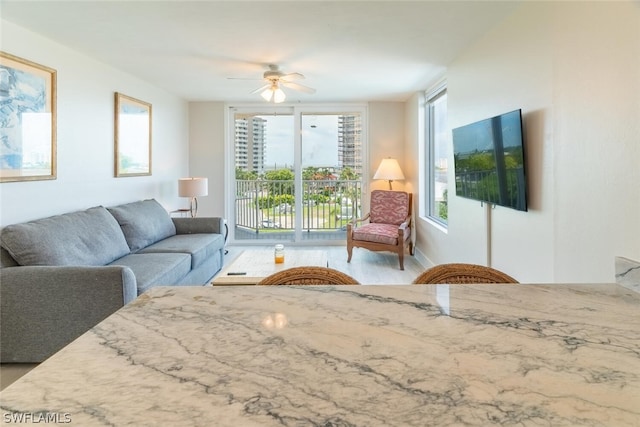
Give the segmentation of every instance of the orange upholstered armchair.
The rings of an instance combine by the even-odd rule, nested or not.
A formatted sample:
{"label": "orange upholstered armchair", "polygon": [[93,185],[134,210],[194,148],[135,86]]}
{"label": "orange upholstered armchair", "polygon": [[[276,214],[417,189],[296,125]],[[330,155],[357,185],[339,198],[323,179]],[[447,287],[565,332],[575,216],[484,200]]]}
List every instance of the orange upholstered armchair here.
{"label": "orange upholstered armchair", "polygon": [[[401,191],[374,190],[371,194],[370,212],[361,219],[357,219],[347,225],[347,240],[348,262],[351,261],[353,247],[360,247],[375,251],[389,251],[398,253],[400,269],[404,271],[404,253],[407,246],[411,255],[413,255],[413,245],[411,239],[411,232],[412,194]],[[367,224],[357,226],[357,224],[368,220]]]}

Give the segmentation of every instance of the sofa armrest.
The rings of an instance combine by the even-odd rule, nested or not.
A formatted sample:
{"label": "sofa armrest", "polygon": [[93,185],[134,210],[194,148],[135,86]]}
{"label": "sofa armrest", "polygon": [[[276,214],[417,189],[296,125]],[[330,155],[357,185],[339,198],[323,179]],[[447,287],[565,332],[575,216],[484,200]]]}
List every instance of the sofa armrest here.
{"label": "sofa armrest", "polygon": [[119,266],[79,267],[57,266],[18,266],[0,269],[0,362],[5,363],[36,363],[44,360],[129,302],[135,299],[137,295],[136,280],[131,268]]}
{"label": "sofa armrest", "polygon": [[175,225],[177,234],[191,234],[208,233],[225,234],[224,221],[222,217],[197,217],[195,218],[172,218]]}

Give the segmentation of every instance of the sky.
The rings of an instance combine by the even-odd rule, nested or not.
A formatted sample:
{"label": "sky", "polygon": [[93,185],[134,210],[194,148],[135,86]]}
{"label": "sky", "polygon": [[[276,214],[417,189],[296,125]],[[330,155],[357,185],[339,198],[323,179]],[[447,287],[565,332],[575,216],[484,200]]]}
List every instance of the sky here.
{"label": "sky", "polygon": [[[302,164],[303,168],[310,166],[322,167],[338,165],[338,115],[303,115],[302,124]],[[275,163],[278,167],[291,166],[294,160],[294,137],[293,116],[266,116],[259,116],[267,121],[266,130],[266,154],[265,167],[272,168]]]}

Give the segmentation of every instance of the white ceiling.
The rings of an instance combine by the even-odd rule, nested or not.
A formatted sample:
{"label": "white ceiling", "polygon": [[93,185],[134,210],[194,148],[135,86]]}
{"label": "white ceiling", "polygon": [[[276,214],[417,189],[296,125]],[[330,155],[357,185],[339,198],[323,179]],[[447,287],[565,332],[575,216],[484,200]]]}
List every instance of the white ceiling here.
{"label": "white ceiling", "polygon": [[185,99],[196,101],[261,101],[260,95],[249,93],[263,84],[260,80],[236,80],[229,77],[260,79],[268,64],[278,64],[284,72],[299,72],[307,77],[300,82],[317,90],[313,95],[286,90],[288,102],[352,102],[378,100],[404,101],[414,92],[425,89],[463,49],[518,7],[519,2],[509,1],[163,1],[4,1],[0,2],[0,14],[2,18],[145,80]]}

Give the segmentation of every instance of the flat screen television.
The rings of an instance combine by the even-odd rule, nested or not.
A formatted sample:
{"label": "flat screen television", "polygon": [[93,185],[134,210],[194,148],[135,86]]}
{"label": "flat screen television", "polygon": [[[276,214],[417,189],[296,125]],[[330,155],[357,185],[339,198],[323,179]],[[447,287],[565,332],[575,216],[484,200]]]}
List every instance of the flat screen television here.
{"label": "flat screen television", "polygon": [[522,118],[521,110],[516,110],[507,113],[456,128],[452,132],[456,195],[462,197],[523,211],[527,211],[527,193]]}

